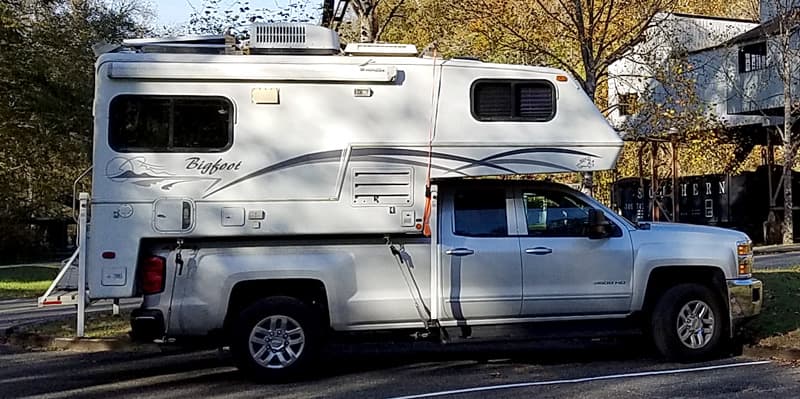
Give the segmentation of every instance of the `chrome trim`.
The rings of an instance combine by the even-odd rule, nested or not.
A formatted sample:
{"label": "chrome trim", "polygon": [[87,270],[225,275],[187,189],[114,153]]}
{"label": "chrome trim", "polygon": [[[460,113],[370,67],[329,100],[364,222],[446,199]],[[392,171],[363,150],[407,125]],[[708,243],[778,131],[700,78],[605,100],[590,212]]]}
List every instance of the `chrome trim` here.
{"label": "chrome trim", "polygon": [[490,325],[511,324],[558,321],[571,321],[603,319],[622,319],[631,315],[627,313],[625,314],[602,314],[592,315],[570,316],[557,316],[535,317],[504,318],[498,319],[480,319],[461,321],[463,320],[445,320],[440,322],[441,327],[449,327],[460,326],[465,324],[471,326]]}
{"label": "chrome trim", "polygon": [[[727,288],[728,292],[730,317],[732,322],[738,319],[743,319],[758,315],[761,311],[763,300],[763,284],[760,280],[750,278],[746,279],[739,279],[727,280]],[[758,293],[757,300],[753,300],[754,292]]]}
{"label": "chrome trim", "polygon": [[629,299],[633,296],[630,294],[608,294],[606,295],[571,295],[549,296],[523,296],[523,300],[545,300],[549,301],[556,300],[585,300],[608,299]]}
{"label": "chrome trim", "polygon": [[[441,327],[453,327],[465,325],[473,326],[511,324],[562,321],[598,320],[613,319],[623,319],[630,316],[630,312],[623,314],[605,314],[574,316],[558,316],[536,317],[503,318],[495,319],[476,319],[464,321],[462,320],[441,320],[439,323]],[[337,331],[370,331],[382,329],[398,329],[425,328],[425,324],[418,321],[416,322],[382,323],[378,324],[362,324],[343,326],[336,328]]]}

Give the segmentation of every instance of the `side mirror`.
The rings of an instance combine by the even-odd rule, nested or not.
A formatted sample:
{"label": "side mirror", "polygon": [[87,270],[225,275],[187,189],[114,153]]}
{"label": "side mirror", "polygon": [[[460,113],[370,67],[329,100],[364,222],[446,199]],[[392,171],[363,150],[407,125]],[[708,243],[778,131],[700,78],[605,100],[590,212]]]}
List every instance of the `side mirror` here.
{"label": "side mirror", "polygon": [[588,215],[588,237],[591,239],[600,239],[609,237],[611,232],[611,223],[606,218],[603,212],[595,209],[590,209]]}

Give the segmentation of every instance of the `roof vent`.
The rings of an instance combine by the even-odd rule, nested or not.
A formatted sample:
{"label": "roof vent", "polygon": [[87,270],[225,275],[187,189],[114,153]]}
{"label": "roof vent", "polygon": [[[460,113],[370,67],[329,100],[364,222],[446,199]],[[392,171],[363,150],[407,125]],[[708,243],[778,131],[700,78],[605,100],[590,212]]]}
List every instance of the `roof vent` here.
{"label": "roof vent", "polygon": [[418,52],[415,45],[407,44],[393,44],[371,43],[349,43],[345,49],[345,53],[349,55],[360,56],[408,56],[412,57],[416,56]]}
{"label": "roof vent", "polygon": [[307,54],[316,55],[337,54],[340,50],[338,35],[335,31],[316,25],[292,23],[254,23],[250,29],[249,52],[255,54]]}

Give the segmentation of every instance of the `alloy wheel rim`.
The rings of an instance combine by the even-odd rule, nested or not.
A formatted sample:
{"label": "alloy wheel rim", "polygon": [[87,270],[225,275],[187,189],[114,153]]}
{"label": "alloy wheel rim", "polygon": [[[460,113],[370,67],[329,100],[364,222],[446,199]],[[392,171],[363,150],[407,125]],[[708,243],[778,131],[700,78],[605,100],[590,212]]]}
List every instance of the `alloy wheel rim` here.
{"label": "alloy wheel rim", "polygon": [[254,326],[250,333],[248,345],[251,357],[259,366],[271,369],[282,369],[291,365],[301,356],[305,346],[305,335],[302,327],[296,320],[288,316],[280,315],[272,315],[263,319]]}
{"label": "alloy wheel rim", "polygon": [[715,325],[714,314],[710,306],[705,302],[701,300],[694,300],[685,304],[678,313],[676,326],[679,339],[683,345],[691,349],[699,349],[705,347],[711,340],[714,334]]}

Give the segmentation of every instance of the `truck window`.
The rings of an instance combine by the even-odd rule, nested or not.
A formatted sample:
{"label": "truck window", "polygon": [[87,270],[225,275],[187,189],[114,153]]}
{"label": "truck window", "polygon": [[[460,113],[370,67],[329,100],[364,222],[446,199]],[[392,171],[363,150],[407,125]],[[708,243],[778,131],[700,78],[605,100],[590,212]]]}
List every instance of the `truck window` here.
{"label": "truck window", "polygon": [[545,122],[554,118],[556,110],[555,95],[555,88],[550,82],[543,80],[510,80],[482,79],[473,83],[471,97],[471,106],[473,117],[480,121],[510,121]]}
{"label": "truck window", "polygon": [[197,96],[189,97],[121,95],[114,98],[110,105],[108,134],[110,147],[118,152],[213,152],[224,151],[232,145],[233,117],[233,107],[231,102],[225,98]]}
{"label": "truck window", "polygon": [[588,221],[588,206],[578,199],[561,192],[545,190],[532,190],[523,193],[526,208],[527,230],[529,236],[552,237],[587,237],[586,229]]}
{"label": "truck window", "polygon": [[467,236],[490,237],[502,237],[508,235],[508,229],[506,209],[506,197],[504,188],[494,190],[464,190],[456,192],[454,198],[454,233],[458,235]]}

